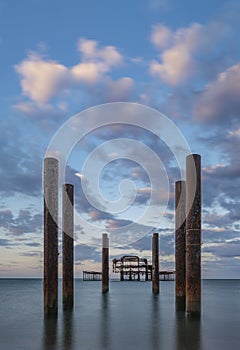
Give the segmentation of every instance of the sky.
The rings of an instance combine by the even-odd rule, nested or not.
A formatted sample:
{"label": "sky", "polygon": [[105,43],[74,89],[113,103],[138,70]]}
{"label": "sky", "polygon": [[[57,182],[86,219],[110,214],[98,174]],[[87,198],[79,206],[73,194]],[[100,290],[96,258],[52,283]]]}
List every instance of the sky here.
{"label": "sky", "polygon": [[[65,180],[75,185],[75,273],[78,278],[84,269],[100,269],[102,231],[110,234],[111,258],[132,254],[151,259],[151,236],[154,231],[160,233],[160,269],[174,269],[174,184],[184,173],[183,158],[187,153],[186,143],[191,152],[201,154],[202,163],[202,278],[240,278],[240,202],[239,198],[240,178],[240,38],[240,6],[238,1],[218,0],[199,1],[153,0],[112,1],[44,0],[0,0],[0,122],[1,126],[0,181],[0,277],[43,277],[43,197],[42,182],[43,160],[52,141],[57,134],[57,147],[51,152],[62,164],[63,154],[75,136],[77,141],[68,152],[65,167]],[[59,223],[61,220],[61,178],[59,184]],[[59,272],[61,272],[61,229],[59,235]],[[103,125],[109,112],[111,123]],[[164,128],[162,118],[166,118],[169,128]],[[126,116],[123,111],[124,106],[131,108]]]}

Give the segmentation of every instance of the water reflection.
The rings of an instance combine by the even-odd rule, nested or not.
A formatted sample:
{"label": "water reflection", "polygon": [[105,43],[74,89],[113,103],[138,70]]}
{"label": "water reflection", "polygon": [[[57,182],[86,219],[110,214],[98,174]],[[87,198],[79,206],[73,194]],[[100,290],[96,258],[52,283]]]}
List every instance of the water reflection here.
{"label": "water reflection", "polygon": [[57,349],[57,317],[46,317],[44,320],[44,325],[43,348],[45,350],[52,350]]}
{"label": "water reflection", "polygon": [[159,295],[152,295],[151,314],[150,322],[152,323],[151,328],[150,336],[151,338],[150,343],[151,341],[151,349],[153,350],[160,349],[160,336],[159,331],[160,333],[159,318]]}
{"label": "water reflection", "polygon": [[187,344],[189,349],[201,350],[201,320],[196,318],[197,319],[188,319],[187,322]]}
{"label": "water reflection", "polygon": [[73,337],[73,310],[71,309],[67,310],[64,310],[63,313],[63,331],[62,329],[63,335],[63,342],[62,340],[63,346],[63,350],[70,350],[72,349]]}
{"label": "water reflection", "polygon": [[176,347],[175,345],[176,350],[180,350],[187,349],[187,323],[186,325],[187,320],[185,314],[185,312],[179,312],[179,310],[176,314],[176,338],[175,336],[176,342]]}
{"label": "water reflection", "polygon": [[101,345],[101,349],[107,350],[109,349],[110,350],[111,348],[111,335],[110,324],[109,313],[110,309],[109,302],[109,293],[104,293],[106,294],[102,294],[101,311],[100,319],[101,327],[100,331]]}
{"label": "water reflection", "polygon": [[176,344],[175,349],[177,350],[192,349],[197,350],[201,350],[201,319],[199,318],[195,318],[191,319],[187,318],[184,312],[177,312],[176,315]]}
{"label": "water reflection", "polygon": [[186,306],[186,297],[184,296],[178,297],[180,296],[176,297],[175,305],[177,313],[178,312],[185,312]]}

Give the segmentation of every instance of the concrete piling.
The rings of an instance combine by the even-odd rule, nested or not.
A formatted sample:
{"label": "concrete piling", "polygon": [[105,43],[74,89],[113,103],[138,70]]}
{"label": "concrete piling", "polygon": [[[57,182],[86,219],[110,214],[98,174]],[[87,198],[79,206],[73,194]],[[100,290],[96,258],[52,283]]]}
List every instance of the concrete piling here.
{"label": "concrete piling", "polygon": [[175,184],[175,262],[176,276],[175,291],[176,311],[185,311],[186,293],[186,239],[186,181],[177,181]]}
{"label": "concrete piling", "polygon": [[54,158],[46,158],[44,161],[44,310],[45,316],[56,316],[58,312],[58,160]]}
{"label": "concrete piling", "polygon": [[154,233],[152,237],[152,290],[154,294],[158,294],[159,292],[159,235],[158,233]]}
{"label": "concrete piling", "polygon": [[102,293],[105,293],[109,291],[109,241],[108,234],[102,234]]}
{"label": "concrete piling", "polygon": [[199,316],[201,311],[201,157],[197,154],[192,154],[187,157],[186,162],[186,210],[187,214],[186,223],[186,311],[189,316]]}
{"label": "concrete piling", "polygon": [[74,246],[73,242],[74,232],[74,189],[73,185],[69,184],[63,184],[62,189],[62,300],[64,308],[72,308],[74,301]]}

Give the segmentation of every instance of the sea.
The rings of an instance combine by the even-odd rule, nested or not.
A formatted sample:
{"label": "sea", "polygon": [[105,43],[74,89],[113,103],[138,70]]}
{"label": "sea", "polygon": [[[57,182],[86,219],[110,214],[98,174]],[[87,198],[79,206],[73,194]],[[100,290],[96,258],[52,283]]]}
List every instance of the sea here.
{"label": "sea", "polygon": [[75,303],[72,311],[63,311],[61,304],[61,281],[59,281],[59,310],[58,317],[54,319],[44,319],[43,308],[43,281],[39,279],[0,279],[0,350],[13,350],[17,349],[32,350],[58,350],[62,349],[67,350],[167,350],[240,350],[240,280],[202,280],[202,310],[200,319],[188,319],[184,312],[176,312],[175,305],[175,286],[173,281],[165,281],[160,283],[160,295],[152,295],[151,282],[110,282],[110,288],[109,293],[102,295],[101,290],[101,282],[75,280]]}

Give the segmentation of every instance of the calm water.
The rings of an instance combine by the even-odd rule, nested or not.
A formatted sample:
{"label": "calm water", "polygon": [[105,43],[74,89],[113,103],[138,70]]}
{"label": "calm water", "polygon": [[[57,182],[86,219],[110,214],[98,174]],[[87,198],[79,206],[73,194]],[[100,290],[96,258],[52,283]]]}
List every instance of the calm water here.
{"label": "calm water", "polygon": [[161,295],[154,297],[151,293],[151,282],[111,282],[110,287],[110,294],[102,296],[101,291],[101,282],[83,282],[78,279],[75,283],[75,305],[73,313],[65,313],[59,308],[58,320],[44,321],[42,309],[42,280],[5,279],[0,281],[0,349],[6,350],[25,349],[41,349],[45,350],[56,349],[68,349],[99,350],[103,349],[116,350],[158,350],[181,350],[185,349],[194,350],[240,350],[240,280],[205,280],[202,284],[202,316],[200,321],[186,320],[184,314],[175,313],[174,296],[174,282],[161,282]]}

